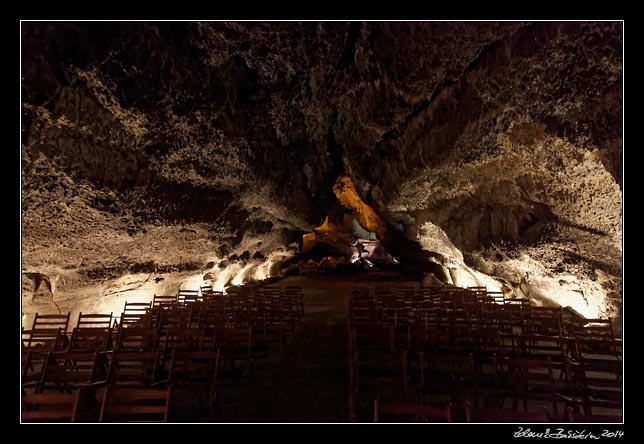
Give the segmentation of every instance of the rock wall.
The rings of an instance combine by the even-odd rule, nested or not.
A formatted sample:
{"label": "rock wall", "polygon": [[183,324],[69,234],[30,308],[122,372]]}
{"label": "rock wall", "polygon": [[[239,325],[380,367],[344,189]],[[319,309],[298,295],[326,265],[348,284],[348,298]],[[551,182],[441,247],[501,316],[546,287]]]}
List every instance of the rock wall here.
{"label": "rock wall", "polygon": [[550,282],[578,280],[576,291],[603,281],[594,294],[621,293],[622,105],[622,24],[618,22],[374,22],[104,23],[22,22],[23,131],[22,166],[23,268],[29,272],[70,274],[77,285],[138,270],[210,270],[207,264],[256,257],[296,250],[301,234],[320,224],[335,200],[331,186],[340,174],[350,175],[361,198],[410,240],[439,251],[445,266],[470,267],[505,279],[514,290],[546,300],[544,283],[530,287],[524,276],[533,260],[540,264],[539,275]]}

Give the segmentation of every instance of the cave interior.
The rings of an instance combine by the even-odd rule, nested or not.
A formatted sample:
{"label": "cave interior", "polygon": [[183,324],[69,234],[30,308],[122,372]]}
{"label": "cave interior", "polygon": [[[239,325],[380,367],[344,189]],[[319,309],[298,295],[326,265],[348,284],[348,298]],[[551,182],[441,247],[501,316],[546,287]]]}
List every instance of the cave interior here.
{"label": "cave interior", "polygon": [[209,422],[623,422],[623,258],[623,21],[517,21],[87,22],[22,21],[21,26],[21,421],[122,422],[126,421]]}

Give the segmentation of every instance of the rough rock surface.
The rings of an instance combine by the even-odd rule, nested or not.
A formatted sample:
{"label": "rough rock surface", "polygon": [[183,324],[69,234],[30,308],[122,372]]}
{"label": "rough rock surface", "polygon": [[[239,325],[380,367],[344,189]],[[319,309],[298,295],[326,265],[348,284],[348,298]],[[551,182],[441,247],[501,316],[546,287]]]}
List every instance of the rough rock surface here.
{"label": "rough rock surface", "polygon": [[418,242],[454,273],[495,275],[513,291],[543,301],[570,304],[590,316],[618,314],[621,298],[622,210],[622,24],[609,22],[484,22],[380,23],[376,22],[104,23],[22,23],[23,132],[22,145],[22,270],[47,275],[58,291],[92,285],[130,273],[207,272],[235,264],[248,271],[295,254],[301,235],[319,224],[335,200],[331,187],[340,173],[350,175],[362,199],[410,240]]}

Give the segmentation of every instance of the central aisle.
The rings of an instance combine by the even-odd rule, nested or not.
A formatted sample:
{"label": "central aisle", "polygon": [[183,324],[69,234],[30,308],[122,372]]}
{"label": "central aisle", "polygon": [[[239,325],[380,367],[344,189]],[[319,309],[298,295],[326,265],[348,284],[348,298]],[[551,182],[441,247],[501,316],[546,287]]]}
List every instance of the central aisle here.
{"label": "central aisle", "polygon": [[248,418],[248,422],[348,422],[348,388],[349,380],[347,323],[348,311],[348,295],[352,286],[345,278],[323,277],[319,278],[289,277],[280,282],[281,285],[301,285],[303,289],[304,303],[304,314],[296,335],[288,340],[285,348],[277,357],[277,361],[268,375],[259,375],[260,392],[256,403]]}
{"label": "central aisle", "polygon": [[288,277],[275,284],[302,286],[304,302],[304,314],[295,336],[290,337],[281,353],[276,353],[269,363],[262,363],[257,375],[259,393],[244,422],[347,422],[349,418],[349,373],[348,350],[348,301],[351,288],[356,285],[368,285],[393,283],[400,284],[402,279],[399,274],[387,272],[370,272],[351,276],[299,277]]}

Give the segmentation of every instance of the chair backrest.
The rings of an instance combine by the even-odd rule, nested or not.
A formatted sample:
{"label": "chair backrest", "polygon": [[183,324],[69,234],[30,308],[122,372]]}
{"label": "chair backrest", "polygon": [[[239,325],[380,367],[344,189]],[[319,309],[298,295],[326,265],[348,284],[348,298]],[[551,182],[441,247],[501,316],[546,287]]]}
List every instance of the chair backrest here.
{"label": "chair backrest", "polygon": [[70,351],[83,352],[81,351],[89,352],[96,351],[103,352],[108,350],[112,345],[112,330],[104,328],[81,328],[75,327],[72,333],[69,345],[67,350]]}
{"label": "chair backrest", "polygon": [[210,384],[214,387],[217,383],[217,379],[220,362],[220,351],[182,351],[175,349],[172,354],[169,377],[170,384],[186,382],[190,383],[199,382]]}
{"label": "chair backrest", "polygon": [[214,302],[223,296],[223,292],[221,291],[214,290],[211,285],[202,285],[200,289],[203,301],[206,302]]}
{"label": "chair backrest", "polygon": [[120,319],[120,326],[125,326],[129,327],[134,326],[151,326],[153,322],[151,310],[152,302],[127,302],[126,300]]}
{"label": "chair backrest", "polygon": [[157,352],[114,352],[112,355],[107,375],[107,381],[111,383],[122,384],[136,386],[145,386],[158,382],[157,378],[161,361],[161,355]]}
{"label": "chair backrest", "polygon": [[280,286],[271,285],[267,285],[262,288],[262,294],[266,297],[272,297],[279,298],[282,294],[282,290]]}
{"label": "chair backrest", "polygon": [[105,390],[102,401],[99,422],[168,422],[172,396],[172,386],[165,390],[149,389],[123,388],[108,386]]}
{"label": "chair backrest", "polygon": [[491,302],[497,304],[503,304],[504,302],[504,294],[503,292],[491,291],[487,291],[483,294],[478,295],[479,302],[480,301],[487,302]]}
{"label": "chair backrest", "polygon": [[194,322],[198,321],[198,313],[193,312],[190,307],[186,307],[181,305],[178,305],[162,311],[159,315],[159,319],[157,324],[162,333],[171,328],[190,328]]}
{"label": "chair backrest", "polygon": [[113,317],[113,313],[105,314],[89,314],[80,312],[79,315],[76,328],[94,328],[92,329],[99,328],[110,329],[112,326]]}
{"label": "chair backrest", "polygon": [[370,350],[387,351],[394,351],[394,337],[393,330],[391,327],[378,324],[366,324],[364,325],[356,325],[354,329],[350,332],[350,351],[366,351]]}
{"label": "chair backrest", "polygon": [[21,417],[23,422],[75,422],[77,418],[80,395],[80,388],[72,393],[64,393],[54,392],[30,394],[23,394],[21,399],[22,407]]}
{"label": "chair backrest", "polygon": [[213,291],[213,287],[209,284],[205,284],[207,285],[201,285],[200,288],[202,295],[205,293],[209,293]]}
{"label": "chair backrest", "polygon": [[577,337],[574,341],[573,353],[575,358],[580,361],[585,359],[586,360],[599,359],[603,360],[614,359],[621,359],[623,355],[623,350],[622,341],[617,339],[599,338]]}
{"label": "chair backrest", "polygon": [[571,318],[567,320],[567,330],[566,332],[568,336],[574,337],[598,339],[615,339],[614,332],[611,319],[595,319]]}
{"label": "chair backrest", "polygon": [[143,315],[148,314],[152,306],[152,302],[131,302],[125,301],[123,313],[130,315]]}
{"label": "chair backrest", "polygon": [[177,302],[177,295],[159,295],[155,294],[153,297],[152,306],[153,308],[158,307],[162,308],[175,306]]}
{"label": "chair backrest", "polygon": [[179,290],[177,296],[177,300],[179,304],[185,304],[194,303],[199,301],[199,290]]}
{"label": "chair backrest", "polygon": [[116,344],[113,350],[124,352],[149,351],[153,351],[157,349],[158,345],[158,331],[150,327],[142,327],[138,326],[126,327],[122,325],[118,329]]}
{"label": "chair backrest", "polygon": [[69,390],[78,388],[103,380],[105,376],[104,372],[105,366],[105,355],[96,351],[92,352],[49,352],[44,367],[41,381],[37,391],[40,392],[51,389],[62,390]]}
{"label": "chair backrest", "polygon": [[253,337],[252,325],[247,328],[243,327],[239,328],[227,327],[221,327],[216,330],[216,344],[221,350],[223,356],[242,359],[248,358],[252,357]]}
{"label": "chair backrest", "polygon": [[550,413],[546,405],[540,405],[538,412],[526,412],[514,409],[494,408],[487,408],[479,410],[473,408],[469,400],[466,404],[466,422],[471,423],[520,423],[524,424],[529,423],[546,423],[552,421]]}
{"label": "chair backrest", "polygon": [[553,407],[555,415],[557,416],[555,388],[555,382],[553,370],[552,361],[550,357],[545,360],[533,359],[500,357],[494,356],[493,361],[495,376],[495,385],[496,389],[502,392],[512,392],[517,397],[521,399],[534,399],[538,397],[544,400],[548,398],[553,401]]}
{"label": "chair backrest", "polygon": [[46,350],[56,351],[64,349],[67,344],[67,339],[66,335],[61,328],[55,329],[47,329],[29,330],[23,332],[23,347],[30,349],[48,351]]}
{"label": "chair backrest", "polygon": [[164,353],[167,354],[174,350],[189,351],[199,351],[202,347],[204,335],[204,329],[200,328],[192,328],[170,327],[164,337],[162,346]]}
{"label": "chair backrest", "polygon": [[452,423],[452,410],[449,404],[444,408],[428,405],[383,402],[376,398],[374,400],[374,422],[390,422],[386,420],[397,418],[396,422],[409,422],[443,422]]}
{"label": "chair backrest", "polygon": [[68,328],[70,313],[58,315],[51,314],[47,315],[36,313],[34,319],[31,331],[32,330],[44,330],[49,329],[53,330],[62,329],[63,333],[66,333]]}
{"label": "chair backrest", "polygon": [[66,335],[69,323],[70,312],[64,315],[42,315],[36,312],[31,330],[28,333],[29,335],[25,346],[30,347],[45,348],[53,350],[57,350],[64,346],[66,341]]}
{"label": "chair backrest", "polygon": [[567,372],[570,376],[572,391],[583,398],[585,413],[592,414],[593,408],[598,407],[604,409],[614,409],[621,410],[623,406],[623,359],[612,356],[593,355],[589,356],[581,355],[581,359],[573,364],[570,359],[566,358]]}
{"label": "chair backrest", "polygon": [[542,335],[551,336],[556,335],[560,336],[565,335],[563,316],[563,311],[561,308],[547,307],[531,307],[530,314],[524,318],[524,321],[522,326],[523,334],[530,335]]}
{"label": "chair backrest", "polygon": [[432,378],[431,374],[438,375],[449,375],[449,380],[458,385],[472,383],[476,377],[476,363],[472,353],[467,355],[457,354],[426,353],[427,362],[426,371],[428,380]]}
{"label": "chair backrest", "polygon": [[569,407],[567,410],[567,418],[570,423],[619,423],[623,422],[623,415],[620,414],[610,415],[603,414],[599,415],[586,415],[578,413],[575,413],[573,408]]}
{"label": "chair backrest", "polygon": [[515,337],[522,357],[533,359],[546,359],[550,356],[556,362],[563,363],[563,358],[569,346],[566,338],[559,336],[531,335],[520,335]]}
{"label": "chair backrest", "polygon": [[351,290],[349,297],[350,301],[356,301],[360,300],[373,302],[373,295],[372,295],[369,287],[365,286],[354,286]]}
{"label": "chair backrest", "polygon": [[353,327],[354,325],[375,324],[381,324],[381,312],[376,307],[371,305],[371,302],[363,301],[356,301],[351,303],[350,312],[350,323]]}

